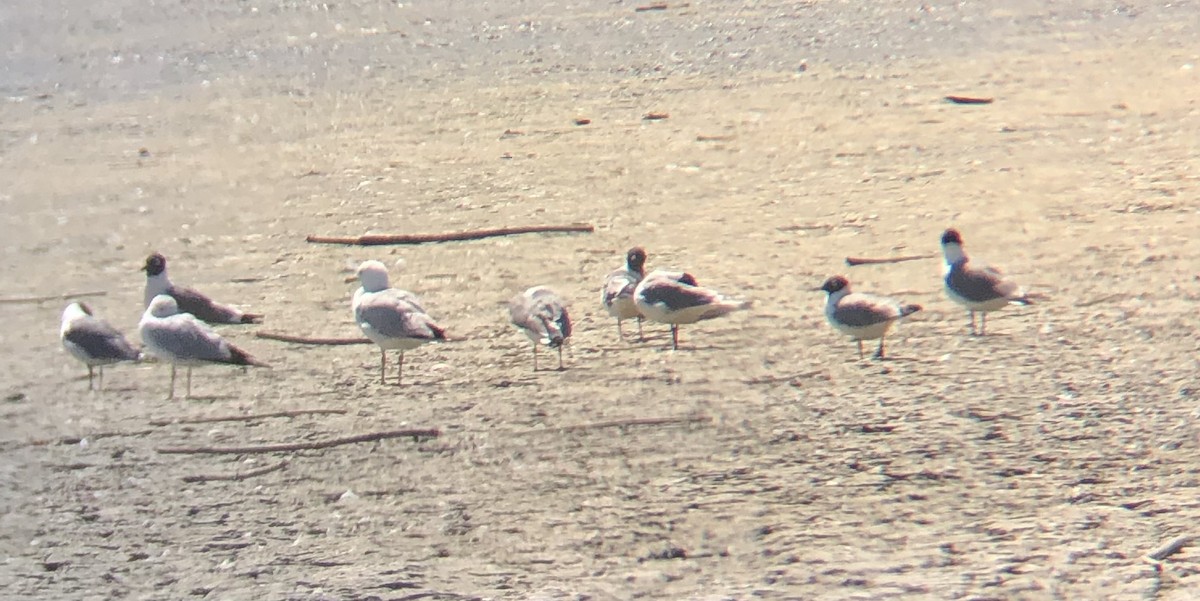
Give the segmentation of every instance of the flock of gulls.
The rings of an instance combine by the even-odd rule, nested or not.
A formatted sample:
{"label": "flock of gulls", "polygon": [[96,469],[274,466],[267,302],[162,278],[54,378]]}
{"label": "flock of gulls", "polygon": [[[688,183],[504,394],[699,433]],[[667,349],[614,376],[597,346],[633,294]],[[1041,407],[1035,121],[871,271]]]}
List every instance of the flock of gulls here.
{"label": "flock of gulls", "polygon": [[[193,289],[173,284],[167,274],[167,261],[157,252],[146,259],[145,310],[137,328],[144,347],[138,350],[123,334],[95,315],[86,302],[71,302],[63,312],[60,336],[64,349],[88,367],[89,389],[103,389],[103,366],[128,361],[141,361],[147,354],[171,366],[171,382],[168,398],[174,398],[177,367],[186,367],[186,396],[191,397],[191,367],[214,364],[269,367],[221,337],[211,325],[260,323],[263,317],[220,303]],[[637,247],[628,250],[624,267],[608,274],[601,290],[601,306],[617,321],[618,335],[624,340],[623,321],[636,318],[641,342],[643,320],[670,325],[673,350],[679,347],[679,327],[751,308],[751,302],[727,298],[716,291],[700,286],[690,273],[657,270],[645,273],[646,251]],[[380,383],[386,383],[387,351],[398,351],[398,384],[402,383],[404,353],[427,343],[446,339],[445,330],[429,316],[416,294],[390,286],[387,269],[381,261],[367,260],[355,272],[360,285],[353,295],[351,306],[355,320],[365,336],[380,348]],[[963,248],[962,236],[955,229],[947,229],[941,238],[945,267],[944,285],[947,297],[969,310],[971,334],[985,335],[987,314],[1011,304],[1032,304],[1026,292],[991,266],[972,264]],[[833,275],[817,290],[827,293],[825,316],[834,329],[857,342],[860,360],[863,356],[863,340],[880,340],[875,358],[885,357],[884,339],[894,324],[922,308],[892,298],[853,291],[847,278]],[[533,286],[508,302],[511,323],[533,342],[533,369],[538,370],[538,346],[542,345],[558,351],[558,369],[563,369],[562,348],[573,332],[571,319],[563,299],[547,286]],[[981,322],[977,330],[975,313],[980,313]]]}

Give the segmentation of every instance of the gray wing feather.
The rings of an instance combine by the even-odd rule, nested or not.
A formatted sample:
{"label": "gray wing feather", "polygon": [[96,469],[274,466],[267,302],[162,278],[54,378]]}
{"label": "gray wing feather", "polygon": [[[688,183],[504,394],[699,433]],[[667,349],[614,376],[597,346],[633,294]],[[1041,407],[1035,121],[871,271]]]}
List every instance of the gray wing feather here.
{"label": "gray wing feather", "polygon": [[399,290],[390,289],[374,294],[360,303],[356,310],[356,318],[384,336],[392,338],[439,339],[444,337],[443,331],[423,310],[411,293]]}
{"label": "gray wing feather", "polygon": [[649,305],[662,304],[670,310],[674,311],[711,304],[720,299],[713,292],[666,278],[657,278],[653,283],[644,287],[642,293],[643,298]]}
{"label": "gray wing feather", "polygon": [[227,363],[232,362],[232,355],[228,343],[206,325],[196,320],[192,315],[178,314],[155,321],[143,330],[143,338],[150,338],[144,341],[158,347],[180,359]]}
{"label": "gray wing feather", "polygon": [[516,326],[532,333],[546,344],[552,347],[560,346],[572,333],[572,324],[567,310],[560,299],[551,290],[540,288],[527,295],[521,295],[511,300],[509,308],[511,321]]}
{"label": "gray wing feather", "polygon": [[1003,275],[996,269],[985,267],[981,269],[972,267],[965,262],[952,267],[946,277],[947,285],[955,291],[959,296],[974,302],[984,302],[1001,298],[1015,298],[1019,295],[1020,287],[1013,281],[1004,279]]}
{"label": "gray wing feather", "polygon": [[865,327],[897,319],[902,316],[901,306],[897,301],[887,298],[855,293],[847,296],[838,303],[834,310],[834,317],[841,323],[854,327]]}
{"label": "gray wing feather", "polygon": [[640,280],[634,276],[627,270],[618,270],[611,273],[606,280],[602,300],[603,304],[607,307],[611,307],[612,304],[616,299],[624,297],[632,297],[635,289]]}
{"label": "gray wing feather", "polygon": [[124,360],[133,361],[138,359],[139,353],[125,337],[106,322],[90,316],[72,325],[64,335],[64,339],[77,346],[90,356],[96,359],[111,360]]}
{"label": "gray wing feather", "polygon": [[167,293],[175,299],[181,313],[188,313],[205,322],[209,323],[232,324],[241,323],[242,312],[232,307],[217,302],[203,294],[191,288],[173,285]]}

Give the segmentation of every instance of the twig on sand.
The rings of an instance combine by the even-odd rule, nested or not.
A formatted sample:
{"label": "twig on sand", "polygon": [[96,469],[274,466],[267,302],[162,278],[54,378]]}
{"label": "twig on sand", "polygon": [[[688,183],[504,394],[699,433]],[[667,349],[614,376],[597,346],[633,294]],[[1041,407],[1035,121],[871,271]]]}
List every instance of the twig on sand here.
{"label": "twig on sand", "polygon": [[306,241],[312,243],[337,244],[365,246],[400,244],[419,244],[441,242],[477,240],[485,238],[533,233],[594,233],[594,226],[587,224],[573,224],[571,225],[529,226],[461,231],[439,234],[369,234],[356,237],[345,237],[310,235],[306,237]]}
{"label": "twig on sand", "polygon": [[550,433],[558,433],[639,426],[678,425],[696,423],[710,423],[713,419],[706,415],[687,415],[685,416],[676,416],[626,419],[571,425],[551,428],[526,430],[518,434]]}
{"label": "twig on sand", "polygon": [[319,338],[307,337],[267,331],[257,331],[254,335],[258,338],[299,344],[320,345],[334,346],[345,345],[370,344],[370,340],[366,338]]}
{"label": "twig on sand", "polygon": [[935,258],[935,255],[911,255],[906,256],[883,258],[868,258],[848,257],[844,260],[849,266],[853,266],[875,264],[886,264],[917,260],[922,260]]}
{"label": "twig on sand", "polygon": [[0,304],[29,304],[60,300],[79,298],[103,296],[107,295],[107,291],[86,291],[75,293],[67,293],[56,295],[29,297],[18,297],[0,298]]}
{"label": "twig on sand", "polygon": [[289,464],[286,460],[277,464],[243,472],[236,472],[232,474],[210,475],[201,474],[201,475],[185,476],[181,479],[185,482],[194,483],[200,483],[214,481],[239,481],[281,470]]}
{"label": "twig on sand", "polygon": [[669,7],[668,3],[664,2],[658,2],[650,4],[636,7],[635,12],[659,11],[668,9]]}
{"label": "twig on sand", "polygon": [[268,418],[287,417],[293,417],[305,415],[338,414],[344,414],[348,411],[344,409],[300,409],[258,414],[191,418],[166,418],[150,420],[150,425],[157,426],[164,426],[176,424],[190,424],[237,421],[251,421]]}
{"label": "twig on sand", "polygon": [[993,98],[987,97],[974,97],[966,96],[948,95],[944,97],[946,101],[957,104],[972,104],[976,105],[981,104],[990,104],[993,102]]}
{"label": "twig on sand", "polygon": [[440,431],[436,429],[407,429],[401,430],[377,432],[327,440],[303,443],[291,443],[238,447],[170,447],[157,449],[157,453],[166,454],[252,454],[295,451],[304,450],[316,450],[345,445],[389,439],[410,437],[416,440],[427,438],[436,438],[440,436]]}
{"label": "twig on sand", "polygon": [[1163,545],[1147,554],[1147,557],[1156,561],[1160,561],[1176,553],[1195,542],[1198,537],[1193,535],[1184,535],[1176,538]]}
{"label": "twig on sand", "polygon": [[67,445],[113,437],[127,437],[143,436],[152,434],[155,430],[148,430],[130,431],[120,431],[98,432],[86,435],[72,435],[49,439],[37,439],[25,442],[21,442],[11,441],[0,445],[0,449],[5,448],[12,448],[28,446],[45,446],[53,444]]}

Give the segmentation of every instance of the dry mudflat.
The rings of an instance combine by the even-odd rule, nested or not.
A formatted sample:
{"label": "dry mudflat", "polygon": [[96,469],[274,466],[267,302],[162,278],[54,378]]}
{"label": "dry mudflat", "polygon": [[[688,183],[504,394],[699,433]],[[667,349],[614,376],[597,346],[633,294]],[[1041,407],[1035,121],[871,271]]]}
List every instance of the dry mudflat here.
{"label": "dry mudflat", "polygon": [[[1193,3],[1071,1],[1058,3],[690,2],[639,13],[636,2],[101,2],[12,3],[0,9],[0,35],[7,47],[0,79],[0,281],[6,298],[101,290],[95,310],[132,335],[141,311],[141,259],[155,249],[169,256],[174,279],[268,316],[262,329],[312,336],[356,336],[345,278],[366,257],[386,261],[397,285],[417,292],[454,340],[407,354],[405,387],[379,385],[375,348],[298,346],[254,338],[255,327],[223,327],[220,332],[273,365],[272,370],[198,369],[191,400],[164,400],[169,370],[154,363],[108,369],[105,392],[93,395],[56,338],[62,302],[0,304],[0,587],[10,599],[1151,599],[1200,597],[1200,548],[1186,546],[1157,562],[1145,556],[1178,537],[1200,533],[1200,382],[1197,377],[1200,226],[1200,9]],[[749,312],[683,329],[684,349],[671,353],[665,327],[649,325],[647,342],[622,341],[597,304],[600,281],[634,243],[647,247],[650,267],[683,267],[714,288],[755,301]],[[950,224],[963,231],[969,249],[1046,297],[1042,303],[995,314],[986,337],[966,336],[966,315],[941,293],[938,236]],[[892,361],[865,361],[824,323],[817,285],[837,272],[866,289],[925,305],[891,340]],[[549,284],[570,300],[577,327],[562,371],[530,372],[528,341],[507,324],[501,302],[531,284]],[[519,236],[450,244],[370,248],[306,244],[306,234],[417,233],[577,221],[596,225],[595,234]],[[163,448],[302,443],[403,428],[437,428],[442,435],[268,454],[161,454]],[[848,268],[843,258],[918,254],[931,260]],[[182,420],[315,409],[336,412],[189,424]],[[945,94],[994,97],[990,105],[950,105]],[[197,483],[197,475],[248,477]]]}

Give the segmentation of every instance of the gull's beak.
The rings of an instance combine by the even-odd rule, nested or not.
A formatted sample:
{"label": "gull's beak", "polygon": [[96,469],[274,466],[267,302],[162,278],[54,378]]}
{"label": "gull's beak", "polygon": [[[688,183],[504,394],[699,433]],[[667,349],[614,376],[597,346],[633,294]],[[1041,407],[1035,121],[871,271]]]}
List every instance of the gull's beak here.
{"label": "gull's beak", "polygon": [[344,279],[344,283],[350,283],[357,282],[360,278],[356,275],[352,276],[349,276]]}

